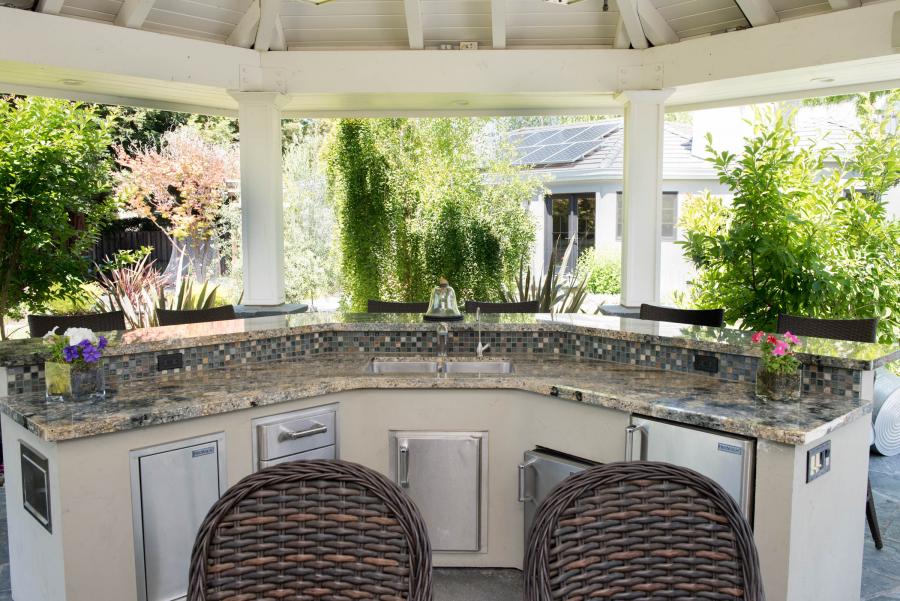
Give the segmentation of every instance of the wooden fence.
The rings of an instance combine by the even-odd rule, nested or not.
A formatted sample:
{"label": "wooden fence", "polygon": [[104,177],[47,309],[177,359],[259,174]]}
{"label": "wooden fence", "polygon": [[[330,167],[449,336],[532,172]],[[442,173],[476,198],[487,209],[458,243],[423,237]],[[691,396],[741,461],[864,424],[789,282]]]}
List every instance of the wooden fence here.
{"label": "wooden fence", "polygon": [[173,250],[171,242],[162,231],[121,231],[117,232],[107,232],[103,233],[91,253],[91,261],[98,263],[105,261],[107,257],[111,258],[117,250],[137,250],[144,246],[153,248],[150,258],[155,260],[157,269],[161,270],[165,269],[172,254]]}

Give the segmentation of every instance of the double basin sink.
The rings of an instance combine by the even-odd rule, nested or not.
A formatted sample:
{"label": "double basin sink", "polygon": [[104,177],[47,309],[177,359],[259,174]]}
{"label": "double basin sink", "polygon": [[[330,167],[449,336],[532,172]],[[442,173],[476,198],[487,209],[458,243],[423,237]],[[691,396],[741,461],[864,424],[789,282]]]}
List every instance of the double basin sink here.
{"label": "double basin sink", "polygon": [[455,374],[492,375],[509,374],[513,373],[513,367],[511,361],[497,360],[454,360],[436,359],[432,360],[418,359],[376,359],[369,362],[367,369],[368,373],[383,374],[412,375],[417,374]]}

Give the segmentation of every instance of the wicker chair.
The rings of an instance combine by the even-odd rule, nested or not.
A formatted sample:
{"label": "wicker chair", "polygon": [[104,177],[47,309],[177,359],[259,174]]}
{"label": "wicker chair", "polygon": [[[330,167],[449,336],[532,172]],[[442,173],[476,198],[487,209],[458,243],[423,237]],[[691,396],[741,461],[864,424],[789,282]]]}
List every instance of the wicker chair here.
{"label": "wicker chair", "polygon": [[693,310],[664,307],[647,304],[640,305],[640,313],[639,318],[643,320],[650,320],[672,322],[700,326],[723,327],[724,323],[724,313],[723,309],[709,309]]}
{"label": "wicker chair", "polygon": [[465,312],[474,314],[479,308],[482,314],[493,313],[540,313],[540,303],[536,300],[531,301],[513,302],[494,302],[466,301],[465,306]]}
{"label": "wicker chair", "polygon": [[41,337],[57,326],[61,332],[71,327],[88,328],[95,331],[105,331],[126,330],[125,316],[122,310],[102,313],[78,315],[28,315],[28,320],[30,335],[34,337]]}
{"label": "wicker chair", "polygon": [[188,601],[287,599],[368,599],[418,601],[433,601],[431,547],[424,522],[416,507],[400,489],[381,474],[355,463],[327,460],[287,462],[250,474],[228,490],[211,508],[198,533],[191,557]]}
{"label": "wicker chair", "polygon": [[752,530],[734,500],[715,482],[687,468],[652,461],[603,464],[570,477],[557,486],[538,508],[529,536],[524,567],[525,601],[580,600],[595,598],[608,600],[707,599],[738,601],[765,601]]}
{"label": "wicker chair", "polygon": [[156,309],[157,325],[164,326],[179,325],[237,319],[233,305],[227,305],[208,309],[188,310],[176,310]]}
{"label": "wicker chair", "polygon": [[419,313],[424,314],[428,309],[429,305],[426,301],[421,303],[415,302],[393,302],[377,300],[368,300],[367,309],[367,313]]}
{"label": "wicker chair", "polygon": [[[777,329],[779,333],[789,332],[803,336],[873,343],[877,341],[878,318],[860,319],[820,319],[780,314],[778,318]],[[877,516],[875,503],[871,488],[871,482],[869,479],[867,486],[866,519],[877,550],[882,550],[883,543]]]}
{"label": "wicker chair", "polygon": [[777,331],[782,334],[787,331],[803,336],[872,343],[877,341],[878,318],[860,319],[820,319],[795,316],[784,314],[778,314]]}

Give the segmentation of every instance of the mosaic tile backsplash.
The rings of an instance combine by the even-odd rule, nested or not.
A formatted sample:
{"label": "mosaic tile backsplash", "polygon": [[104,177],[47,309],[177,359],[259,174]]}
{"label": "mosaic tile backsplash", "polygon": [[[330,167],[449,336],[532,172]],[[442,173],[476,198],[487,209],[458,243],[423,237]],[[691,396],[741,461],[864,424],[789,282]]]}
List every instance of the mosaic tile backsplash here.
{"label": "mosaic tile backsplash", "polygon": [[[580,359],[606,361],[673,371],[706,374],[694,370],[694,355],[712,356],[718,360],[718,373],[709,376],[731,381],[753,381],[759,359],[750,356],[702,351],[687,348],[570,332],[530,331],[526,329],[487,330],[482,333],[482,341],[490,346],[489,354],[498,355],[564,356]],[[399,328],[392,331],[344,330],[336,331],[326,330],[183,348],[183,368],[174,371],[189,372],[252,363],[296,360],[306,356],[317,356],[332,353],[400,354],[427,355],[437,352],[435,331]],[[803,367],[803,389],[805,393],[833,395],[852,398],[859,398],[861,374],[858,370],[813,364]],[[157,374],[157,357],[174,351],[113,355],[106,358],[105,368],[110,382],[144,378]],[[29,394],[45,390],[42,364],[7,367],[7,394]],[[474,355],[479,334],[472,328],[451,330],[448,347],[449,354]]]}

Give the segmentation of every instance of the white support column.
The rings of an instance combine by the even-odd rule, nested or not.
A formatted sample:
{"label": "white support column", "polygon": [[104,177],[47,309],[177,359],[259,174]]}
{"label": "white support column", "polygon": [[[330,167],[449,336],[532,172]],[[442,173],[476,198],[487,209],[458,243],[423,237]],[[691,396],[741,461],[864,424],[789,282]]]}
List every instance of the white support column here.
{"label": "white support column", "polygon": [[624,122],[622,268],[622,291],[621,304],[626,307],[637,307],[642,303],[658,303],[660,298],[661,210],[661,199],[665,100],[671,95],[672,90],[623,91],[620,96],[625,103]]}
{"label": "white support column", "polygon": [[283,204],[281,130],[281,109],[286,99],[283,95],[271,92],[230,92],[239,104],[240,159],[244,305],[257,306],[283,305],[284,301]]}

